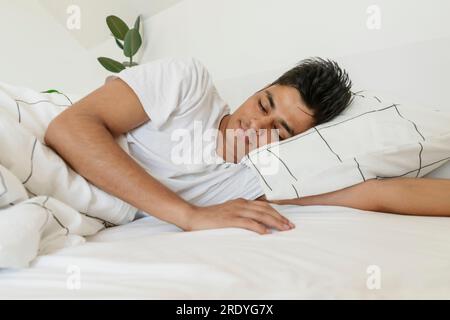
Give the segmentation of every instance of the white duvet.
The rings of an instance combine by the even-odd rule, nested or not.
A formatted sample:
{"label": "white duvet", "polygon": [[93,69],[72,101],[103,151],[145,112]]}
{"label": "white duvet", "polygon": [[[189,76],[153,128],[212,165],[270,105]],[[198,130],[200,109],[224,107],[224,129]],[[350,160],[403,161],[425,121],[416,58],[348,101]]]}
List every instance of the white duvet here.
{"label": "white duvet", "polygon": [[[0,83],[0,267],[25,267],[38,255],[63,247],[82,243],[85,235],[91,235],[108,226],[122,224],[132,221],[137,210],[126,203],[89,184],[86,180],[75,172],[52,150],[44,144],[44,135],[49,122],[73,102],[63,94],[43,94],[26,88],[22,88]],[[122,147],[127,148],[122,136],[118,141]]]}
{"label": "white duvet", "polygon": [[275,232],[264,236],[242,229],[222,229],[191,232],[182,232],[174,226],[149,216],[126,225],[106,229],[88,239],[84,245],[62,249],[52,254],[38,257],[27,270],[0,270],[0,297],[4,298],[109,299],[291,299],[361,299],[450,298],[450,218],[404,216],[369,212],[339,207],[309,206],[276,206],[277,209],[296,224],[296,229],[286,232]]}

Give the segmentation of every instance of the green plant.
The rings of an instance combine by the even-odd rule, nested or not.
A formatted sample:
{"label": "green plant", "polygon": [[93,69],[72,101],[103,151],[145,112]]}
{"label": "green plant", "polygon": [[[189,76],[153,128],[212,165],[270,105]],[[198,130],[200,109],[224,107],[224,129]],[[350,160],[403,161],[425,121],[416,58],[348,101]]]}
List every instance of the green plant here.
{"label": "green plant", "polygon": [[138,51],[142,44],[142,38],[139,31],[140,25],[140,15],[136,20],[133,28],[129,28],[125,22],[117,16],[111,15],[106,18],[106,23],[114,38],[117,45],[123,52],[125,56],[129,58],[129,61],[121,62],[105,57],[99,57],[98,60],[104,68],[111,72],[117,73],[128,67],[132,67],[138,65],[133,59],[133,57]]}
{"label": "green plant", "polygon": [[50,90],[42,91],[41,92],[41,93],[52,94],[53,94],[53,93],[62,95],[69,101],[72,106],[73,104],[73,103],[71,99],[65,94],[55,89],[48,89]]}

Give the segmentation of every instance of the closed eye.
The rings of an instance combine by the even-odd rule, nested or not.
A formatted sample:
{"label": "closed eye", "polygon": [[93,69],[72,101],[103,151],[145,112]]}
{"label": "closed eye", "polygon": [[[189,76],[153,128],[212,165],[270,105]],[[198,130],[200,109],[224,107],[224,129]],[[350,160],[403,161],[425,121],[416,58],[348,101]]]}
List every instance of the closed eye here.
{"label": "closed eye", "polygon": [[265,114],[266,114],[268,113],[266,109],[264,107],[261,102],[261,100],[258,100],[258,104],[261,111]]}
{"label": "closed eye", "polygon": [[[267,115],[268,113],[268,111],[264,107],[261,102],[261,100],[258,100],[259,109],[260,109],[263,114]],[[278,134],[279,133],[283,130],[283,127],[279,128],[278,128],[275,126],[274,125],[273,129],[278,129]],[[281,134],[277,135],[279,136],[279,140],[281,141],[287,139],[287,138],[281,136]]]}

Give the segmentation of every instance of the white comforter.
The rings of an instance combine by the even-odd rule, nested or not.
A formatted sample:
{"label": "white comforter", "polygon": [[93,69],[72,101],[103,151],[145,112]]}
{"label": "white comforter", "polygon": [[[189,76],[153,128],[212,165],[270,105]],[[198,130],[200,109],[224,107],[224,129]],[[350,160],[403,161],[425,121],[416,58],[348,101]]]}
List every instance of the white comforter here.
{"label": "white comforter", "polygon": [[[60,94],[42,94],[26,88],[22,88],[0,83],[0,267],[25,267],[39,254],[44,254],[61,247],[82,243],[85,235],[91,235],[108,226],[122,224],[132,221],[137,210],[126,203],[106,193],[90,184],[82,177],[73,171],[60,157],[44,144],[44,135],[49,122],[57,115],[72,104],[70,98]],[[119,137],[118,143],[127,150],[123,138]]]}
{"label": "white comforter", "polygon": [[339,207],[313,207],[275,206],[279,210],[296,224],[295,230],[262,236],[243,229],[222,229],[192,232],[182,232],[174,226],[151,217],[138,220],[126,225],[106,229],[88,239],[84,245],[61,249],[53,254],[38,257],[29,269],[0,271],[0,298],[55,298],[59,299],[98,298],[201,299],[287,299],[400,298],[450,298],[450,218],[404,216],[369,212]]}

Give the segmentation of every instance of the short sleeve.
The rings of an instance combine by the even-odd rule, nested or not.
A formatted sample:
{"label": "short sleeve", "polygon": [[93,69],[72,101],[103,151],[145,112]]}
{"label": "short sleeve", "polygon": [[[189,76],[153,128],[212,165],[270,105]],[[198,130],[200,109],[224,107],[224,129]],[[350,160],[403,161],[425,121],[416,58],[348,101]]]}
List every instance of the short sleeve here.
{"label": "short sleeve", "polygon": [[165,124],[170,117],[178,113],[186,112],[195,105],[196,100],[201,97],[211,84],[210,76],[207,70],[200,61],[193,57],[179,58],[170,57],[156,60],[124,70],[116,76],[121,79],[133,90],[139,99],[145,111],[155,126],[159,128]]}

